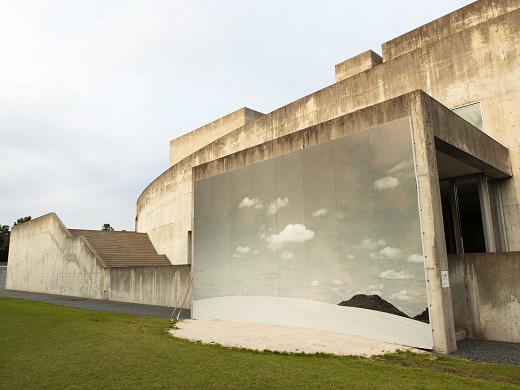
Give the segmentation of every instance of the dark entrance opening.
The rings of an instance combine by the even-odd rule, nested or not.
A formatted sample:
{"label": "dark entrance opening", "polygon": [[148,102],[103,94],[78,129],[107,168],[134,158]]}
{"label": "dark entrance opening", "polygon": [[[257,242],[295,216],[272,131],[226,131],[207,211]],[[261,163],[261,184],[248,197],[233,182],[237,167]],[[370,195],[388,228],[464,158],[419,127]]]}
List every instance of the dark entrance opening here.
{"label": "dark entrance opening", "polygon": [[481,201],[479,193],[479,182],[477,176],[457,178],[440,181],[444,225],[447,253],[467,253],[486,252],[486,242],[481,207]]}

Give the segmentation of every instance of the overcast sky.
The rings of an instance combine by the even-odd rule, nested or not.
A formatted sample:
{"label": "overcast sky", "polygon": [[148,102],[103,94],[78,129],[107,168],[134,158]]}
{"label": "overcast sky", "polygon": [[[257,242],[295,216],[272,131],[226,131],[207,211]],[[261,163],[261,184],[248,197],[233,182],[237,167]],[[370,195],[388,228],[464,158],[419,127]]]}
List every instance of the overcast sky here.
{"label": "overcast sky", "polygon": [[12,225],[16,219],[29,215],[34,218],[54,211],[69,228],[100,229],[103,223],[109,223],[117,230],[134,228],[135,202],[144,188],[168,167],[170,140],[244,106],[266,113],[334,83],[334,65],[369,49],[381,53],[381,43],[470,3],[462,0],[286,1],[264,1],[88,0],[0,0],[0,225]]}

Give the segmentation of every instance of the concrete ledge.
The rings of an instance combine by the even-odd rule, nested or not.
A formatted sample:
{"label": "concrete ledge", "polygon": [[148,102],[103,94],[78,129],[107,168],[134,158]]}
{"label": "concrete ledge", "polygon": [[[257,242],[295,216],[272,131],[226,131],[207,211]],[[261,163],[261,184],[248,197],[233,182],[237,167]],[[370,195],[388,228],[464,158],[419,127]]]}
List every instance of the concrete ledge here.
{"label": "concrete ledge", "polygon": [[383,59],[380,55],[376,53],[371,50],[365,52],[343,62],[335,66],[335,72],[336,82],[338,82],[360,73],[376,66],[383,63]]}

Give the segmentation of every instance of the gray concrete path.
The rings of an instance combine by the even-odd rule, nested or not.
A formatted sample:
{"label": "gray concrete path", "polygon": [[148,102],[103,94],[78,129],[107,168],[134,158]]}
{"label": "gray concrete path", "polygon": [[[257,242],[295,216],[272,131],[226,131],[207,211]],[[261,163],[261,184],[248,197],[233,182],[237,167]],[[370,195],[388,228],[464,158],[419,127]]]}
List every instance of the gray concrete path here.
{"label": "gray concrete path", "polygon": [[[145,305],[111,301],[89,299],[73,297],[8,290],[5,289],[5,277],[6,266],[0,266],[0,296],[10,297],[45,302],[60,305],[96,310],[125,313],[146,316],[162,318],[170,318],[172,312],[172,308],[160,306]],[[485,340],[471,339],[464,339],[457,343],[458,351],[448,356],[453,357],[482,362],[515,366],[520,366],[520,343],[511,343]],[[180,318],[185,319],[190,318],[190,311],[184,309]]]}

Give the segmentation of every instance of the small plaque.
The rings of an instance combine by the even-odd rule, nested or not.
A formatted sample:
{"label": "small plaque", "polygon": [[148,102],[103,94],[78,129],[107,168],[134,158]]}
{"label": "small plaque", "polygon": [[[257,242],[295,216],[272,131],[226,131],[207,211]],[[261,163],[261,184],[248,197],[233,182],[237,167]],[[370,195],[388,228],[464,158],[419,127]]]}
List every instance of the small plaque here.
{"label": "small plaque", "polygon": [[441,271],[442,287],[444,288],[448,288],[449,286],[449,280],[448,271]]}

